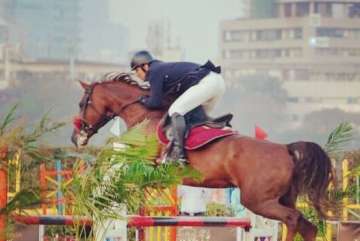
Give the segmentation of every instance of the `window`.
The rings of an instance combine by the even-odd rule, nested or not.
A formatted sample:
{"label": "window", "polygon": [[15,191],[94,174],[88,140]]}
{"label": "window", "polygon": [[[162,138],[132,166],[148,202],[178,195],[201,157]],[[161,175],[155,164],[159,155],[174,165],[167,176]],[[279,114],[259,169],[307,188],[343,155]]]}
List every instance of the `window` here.
{"label": "window", "polygon": [[223,50],[223,58],[225,59],[229,59],[230,57],[230,51],[228,50]]}
{"label": "window", "polygon": [[341,28],[329,28],[323,27],[321,28],[317,28],[316,31],[316,36],[321,37],[339,38],[344,38],[345,34],[345,29]]}
{"label": "window", "polygon": [[280,29],[272,29],[270,30],[260,30],[256,31],[256,40],[259,41],[270,41],[281,40],[282,32]]}
{"label": "window", "polygon": [[231,41],[231,35],[230,31],[224,31],[224,41]]}
{"label": "window", "polygon": [[242,59],[249,58],[249,54],[250,54],[249,50],[229,50],[224,53],[225,55],[224,57],[232,59]]}
{"label": "window", "polygon": [[286,57],[290,57],[290,49],[283,49],[283,55],[281,56]]}
{"label": "window", "polygon": [[303,32],[302,28],[291,28],[287,29],[283,29],[282,32],[282,39],[302,39],[303,37]]}
{"label": "window", "polygon": [[247,42],[249,41],[249,39],[250,31],[240,30],[242,31],[225,31],[224,34],[224,40],[227,41]]}
{"label": "window", "polygon": [[296,69],[294,72],[294,76],[295,80],[308,80],[310,79],[310,75],[309,70],[305,69]]}
{"label": "window", "polygon": [[349,50],[349,56],[360,56],[360,49],[359,48],[355,49],[356,48]]}
{"label": "window", "polygon": [[347,103],[350,104],[355,104],[359,103],[359,98],[353,97],[348,97],[347,99]]}
{"label": "window", "polygon": [[286,69],[282,71],[282,79],[286,81],[287,80],[291,80],[291,74],[289,69]]}
{"label": "window", "polygon": [[315,13],[317,13],[321,15],[323,17],[331,17],[332,15],[332,3],[315,3]]}
{"label": "window", "polygon": [[259,59],[280,58],[282,55],[282,50],[280,49],[258,49],[260,50],[255,50],[255,54],[257,59]]}
{"label": "window", "polygon": [[290,48],[290,53],[291,57],[302,57],[302,49],[300,48],[292,48],[291,50]]}
{"label": "window", "polygon": [[349,36],[350,38],[360,40],[360,29],[350,29],[349,32]]}
{"label": "window", "polygon": [[296,8],[296,13],[294,14],[298,17],[304,17],[309,15],[310,7],[310,3],[308,2],[298,2],[300,3],[296,3],[295,10]]}
{"label": "window", "polygon": [[349,11],[349,17],[354,18],[360,18],[360,3],[355,3],[351,5],[350,4]]}
{"label": "window", "polygon": [[294,31],[294,39],[302,39],[303,37],[303,33],[302,28],[295,28]]}
{"label": "window", "polygon": [[297,97],[288,97],[287,101],[288,99],[288,102],[294,103],[298,103],[299,102],[299,98]]}
{"label": "window", "polygon": [[315,52],[317,52],[315,53],[321,56],[337,56],[339,51],[338,50],[337,48],[317,48]]}
{"label": "window", "polygon": [[292,4],[290,3],[285,3],[284,6],[284,16],[287,17],[291,17],[292,15]]}

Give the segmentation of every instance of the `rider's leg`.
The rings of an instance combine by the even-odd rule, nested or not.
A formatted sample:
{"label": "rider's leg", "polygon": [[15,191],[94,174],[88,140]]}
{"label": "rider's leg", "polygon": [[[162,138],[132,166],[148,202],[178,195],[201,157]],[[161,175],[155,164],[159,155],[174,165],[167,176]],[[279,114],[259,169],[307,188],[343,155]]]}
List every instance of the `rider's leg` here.
{"label": "rider's leg", "polygon": [[[225,83],[223,82],[222,86],[220,83],[218,86],[218,90],[215,96],[204,103],[202,105],[204,109],[204,110],[209,117],[209,113],[214,109],[216,105],[222,98],[225,92]],[[220,75],[218,76],[221,78],[223,78]]]}
{"label": "rider's leg", "polygon": [[176,161],[183,162],[187,162],[185,158],[184,145],[184,139],[186,128],[186,124],[184,116],[177,113],[175,113],[171,115],[172,132],[173,140],[173,145],[169,158]]}
{"label": "rider's leg", "polygon": [[209,100],[212,106],[216,103],[213,101],[217,101],[221,98],[217,97],[220,95],[222,96],[225,90],[225,85],[224,80],[221,75],[213,72],[210,72],[207,76],[202,79],[197,85],[193,86],[187,90],[180,96],[174,102],[170,107],[168,112],[170,116],[175,113],[182,115],[184,115],[195,108],[201,105],[206,105]]}
{"label": "rider's leg", "polygon": [[212,72],[201,80],[199,84],[193,86],[183,93],[170,107],[168,113],[171,118],[173,135],[173,148],[170,154],[170,159],[176,160],[185,161],[184,146],[184,138],[186,126],[185,123],[184,115],[195,108],[208,102],[212,104],[219,99],[219,93],[222,95],[225,89],[225,84],[223,78],[218,74]]}

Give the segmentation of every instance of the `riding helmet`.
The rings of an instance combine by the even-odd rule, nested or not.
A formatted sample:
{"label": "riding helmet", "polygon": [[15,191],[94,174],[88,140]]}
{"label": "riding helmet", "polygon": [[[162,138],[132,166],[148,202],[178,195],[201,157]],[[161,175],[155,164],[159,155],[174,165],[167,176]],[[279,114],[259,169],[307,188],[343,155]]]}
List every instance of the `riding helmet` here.
{"label": "riding helmet", "polygon": [[142,65],[151,63],[154,59],[153,56],[147,51],[144,50],[136,52],[132,58],[130,65],[131,69],[133,70],[138,67],[142,66]]}

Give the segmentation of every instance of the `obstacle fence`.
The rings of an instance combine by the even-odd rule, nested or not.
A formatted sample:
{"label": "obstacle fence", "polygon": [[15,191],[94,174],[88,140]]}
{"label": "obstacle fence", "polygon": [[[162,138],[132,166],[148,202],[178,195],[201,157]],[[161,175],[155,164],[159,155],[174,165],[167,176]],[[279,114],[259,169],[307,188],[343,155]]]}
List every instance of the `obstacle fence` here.
{"label": "obstacle fence", "polygon": [[[151,189],[147,189],[145,196],[145,206],[142,207],[140,215],[145,216],[176,216],[178,213],[177,203],[178,205],[177,191],[176,186],[172,188],[164,189],[165,190]],[[176,228],[170,227],[164,226],[166,227],[151,227],[145,230],[138,227],[139,241],[149,240],[150,241],[176,241]]]}
{"label": "obstacle fence", "polygon": [[[127,227],[141,228],[146,227],[174,227],[178,226],[187,227],[240,227],[248,231],[250,230],[251,226],[249,219],[239,218],[206,217],[192,217],[170,216],[166,217],[148,216],[127,216]],[[49,215],[33,216],[25,216],[14,214],[11,217],[17,222],[29,225],[83,225],[88,226],[93,224],[93,220],[84,217],[68,216],[53,216]],[[8,197],[8,181],[7,162],[6,165],[0,165],[0,208],[6,208]],[[0,233],[4,233],[6,228],[7,217],[5,214],[0,216]],[[165,211],[170,214],[173,215],[174,210],[170,210],[174,207],[168,206],[169,210],[164,210],[159,206],[157,211],[154,208],[148,207],[148,212],[161,211]],[[55,174],[59,175],[59,172],[64,172],[59,169]],[[5,241],[5,238],[0,237],[0,241]],[[67,173],[60,173],[66,175],[70,175]]]}
{"label": "obstacle fence", "polygon": [[[165,227],[235,227],[244,229],[247,233],[251,227],[250,220],[245,218],[239,218],[207,217],[185,217],[181,216],[169,217],[137,216],[128,216],[126,219],[127,223],[125,228],[134,228],[138,229],[160,227],[164,228]],[[71,225],[92,226],[93,222],[91,219],[82,217],[66,216],[52,216],[48,215],[38,216],[22,216],[16,215],[12,217],[18,222],[29,225]],[[139,235],[137,240],[141,240],[140,239]]]}
{"label": "obstacle fence", "polygon": [[[62,190],[67,188],[72,183],[75,170],[71,169],[63,169],[64,163],[69,160],[55,160],[55,168],[46,168],[45,164],[40,165],[39,179],[40,189],[40,195],[42,200],[41,204],[42,214],[45,215],[51,214],[54,215],[71,215],[71,208],[66,207],[72,204],[72,200],[63,193]],[[86,164],[82,163],[79,170],[76,171],[81,171],[85,170],[85,165]]]}

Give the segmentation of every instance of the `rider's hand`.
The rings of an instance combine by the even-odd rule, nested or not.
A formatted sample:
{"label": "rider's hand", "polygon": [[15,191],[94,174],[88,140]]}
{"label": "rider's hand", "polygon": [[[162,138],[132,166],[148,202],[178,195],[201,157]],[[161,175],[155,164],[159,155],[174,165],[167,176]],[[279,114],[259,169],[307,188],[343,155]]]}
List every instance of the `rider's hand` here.
{"label": "rider's hand", "polygon": [[148,96],[140,96],[138,100],[141,104],[144,104],[148,98]]}

